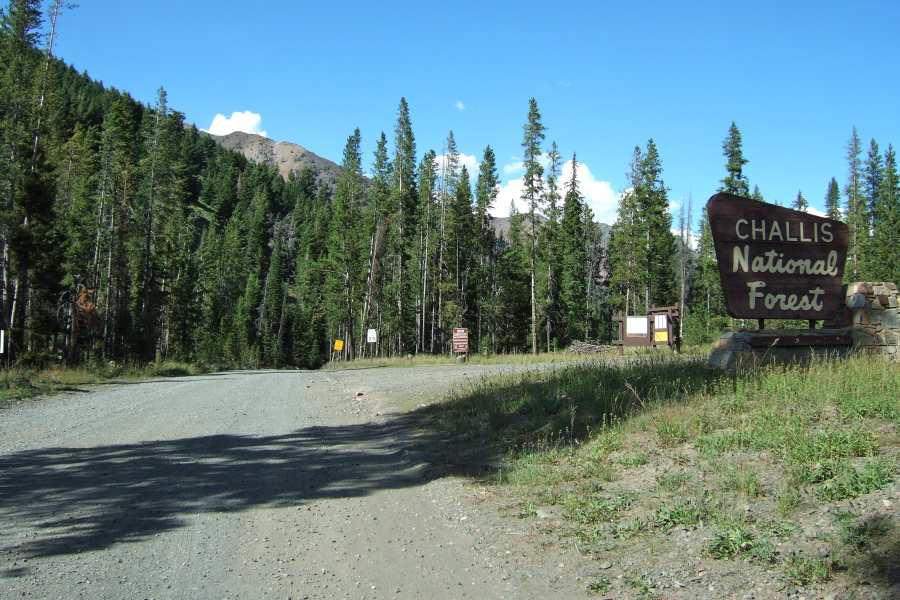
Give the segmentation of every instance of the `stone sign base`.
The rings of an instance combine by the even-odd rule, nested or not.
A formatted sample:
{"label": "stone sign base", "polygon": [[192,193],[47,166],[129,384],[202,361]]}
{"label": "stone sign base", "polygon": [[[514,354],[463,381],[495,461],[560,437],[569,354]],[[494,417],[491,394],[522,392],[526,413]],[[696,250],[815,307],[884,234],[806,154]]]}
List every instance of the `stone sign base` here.
{"label": "stone sign base", "polygon": [[773,363],[802,363],[813,357],[845,357],[855,353],[868,353],[892,355],[900,360],[900,293],[893,282],[859,282],[843,286],[841,305],[834,319],[824,322],[822,329],[742,330],[724,332],[713,348],[707,364],[710,368],[731,369]]}

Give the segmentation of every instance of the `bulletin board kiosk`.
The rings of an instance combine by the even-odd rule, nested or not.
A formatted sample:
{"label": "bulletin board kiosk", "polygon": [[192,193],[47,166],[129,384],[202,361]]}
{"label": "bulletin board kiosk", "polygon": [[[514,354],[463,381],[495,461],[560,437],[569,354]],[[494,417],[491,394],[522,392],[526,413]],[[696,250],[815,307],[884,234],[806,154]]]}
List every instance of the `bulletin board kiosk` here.
{"label": "bulletin board kiosk", "polygon": [[620,355],[624,354],[624,347],[648,347],[667,346],[680,351],[680,339],[678,335],[678,325],[680,318],[680,304],[675,305],[666,307],[650,307],[647,315],[639,316],[621,316],[613,317],[612,321],[618,332],[618,338],[613,340],[612,344],[618,346]]}

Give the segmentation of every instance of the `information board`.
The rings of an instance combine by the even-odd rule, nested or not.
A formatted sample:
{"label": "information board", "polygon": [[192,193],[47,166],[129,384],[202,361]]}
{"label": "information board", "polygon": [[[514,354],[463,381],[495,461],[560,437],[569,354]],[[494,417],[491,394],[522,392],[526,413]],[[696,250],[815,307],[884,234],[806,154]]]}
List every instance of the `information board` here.
{"label": "information board", "polygon": [[454,328],[453,331],[452,347],[454,353],[469,353],[468,336],[468,328]]}

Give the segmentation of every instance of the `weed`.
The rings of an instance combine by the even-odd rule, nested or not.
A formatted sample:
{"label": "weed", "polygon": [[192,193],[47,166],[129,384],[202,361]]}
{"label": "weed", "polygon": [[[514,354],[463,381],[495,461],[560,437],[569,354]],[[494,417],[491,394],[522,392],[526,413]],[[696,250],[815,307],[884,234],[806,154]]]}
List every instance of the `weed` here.
{"label": "weed", "polygon": [[785,576],[790,583],[795,585],[802,586],[815,582],[821,583],[829,580],[834,572],[838,568],[835,562],[826,558],[814,559],[808,558],[792,551],[785,559],[783,564]]}
{"label": "weed", "polygon": [[652,587],[652,583],[647,576],[636,574],[629,574],[623,577],[623,582],[627,585],[632,588],[638,593],[640,597],[650,597]]}
{"label": "weed", "polygon": [[855,523],[852,513],[837,513],[836,520],[840,526],[842,537],[842,542],[856,552],[861,552],[869,550],[874,539],[886,536],[893,529],[894,523],[889,515],[873,515]]}
{"label": "weed", "polygon": [[802,499],[800,491],[796,482],[791,479],[782,482],[776,497],[776,509],[780,517],[785,518],[789,517],[800,504]]}
{"label": "weed", "polygon": [[728,559],[743,558],[751,560],[756,559],[771,562],[775,554],[774,547],[768,541],[759,539],[742,524],[733,524],[717,532],[713,540],[707,548],[707,553],[715,559]]}
{"label": "weed", "polygon": [[585,589],[588,595],[591,596],[601,594],[607,591],[611,588],[612,584],[611,580],[608,577],[601,575],[594,581],[588,584]]}
{"label": "weed", "polygon": [[856,429],[833,429],[814,433],[805,433],[787,440],[786,457],[787,461],[794,464],[815,462],[843,457],[858,457],[871,456],[879,451],[879,440],[874,434]]}
{"label": "weed", "polygon": [[683,422],[667,419],[662,419],[656,423],[656,432],[660,445],[665,448],[670,448],[675,447],[689,439],[689,427]]}
{"label": "weed", "polygon": [[666,505],[660,506],[657,510],[655,523],[663,529],[670,529],[679,525],[690,526],[699,524],[705,518],[705,507],[701,502],[694,500],[689,500],[685,501],[678,501],[671,507]]}
{"label": "weed", "polygon": [[647,463],[647,459],[646,455],[636,452],[630,452],[619,457],[618,462],[625,467],[630,468],[644,465]]}
{"label": "weed", "polygon": [[769,530],[774,536],[785,538],[790,537],[798,528],[797,526],[785,521],[772,524]]}
{"label": "weed", "polygon": [[536,508],[537,506],[533,500],[529,499],[523,504],[522,509],[519,513],[519,518],[526,518],[535,517],[537,514]]}
{"label": "weed", "polygon": [[741,464],[737,467],[728,469],[726,473],[724,485],[725,489],[738,493],[748,498],[759,498],[762,494],[762,487],[758,479],[758,472],[751,466],[745,464]]}
{"label": "weed", "polygon": [[825,502],[833,502],[855,498],[883,488],[890,484],[895,479],[885,463],[881,461],[871,461],[866,464],[861,472],[850,466],[842,467],[834,478],[825,482],[815,490],[816,497]]}
{"label": "weed", "polygon": [[610,524],[607,531],[612,538],[617,539],[628,539],[643,533],[650,531],[651,525],[647,520],[638,518],[628,522],[618,521]]}
{"label": "weed", "polygon": [[691,480],[692,476],[691,472],[669,472],[667,468],[657,479],[659,488],[668,492],[675,492],[682,488],[685,484]]}
{"label": "weed", "polygon": [[620,514],[635,502],[638,497],[634,494],[608,495],[602,499],[595,496],[579,496],[571,494],[561,500],[567,520],[574,523],[576,534],[585,539],[595,539],[603,533],[603,524],[614,522]]}

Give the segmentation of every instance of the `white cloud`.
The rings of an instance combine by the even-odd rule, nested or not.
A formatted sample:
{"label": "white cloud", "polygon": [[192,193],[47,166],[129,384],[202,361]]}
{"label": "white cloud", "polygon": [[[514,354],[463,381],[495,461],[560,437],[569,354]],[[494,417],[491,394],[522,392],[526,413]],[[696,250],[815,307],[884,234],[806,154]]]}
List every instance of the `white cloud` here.
{"label": "white cloud", "polygon": [[807,206],[804,212],[815,216],[822,217],[828,217],[827,212],[822,211],[811,206]]}
{"label": "white cloud", "polygon": [[266,138],[267,132],[261,130],[262,119],[260,115],[247,111],[241,112],[234,112],[230,118],[227,118],[221,114],[216,115],[207,131],[212,134],[217,135],[225,135],[237,131],[260,135]]}
{"label": "white cloud", "polygon": [[[610,182],[597,180],[585,163],[579,163],[577,172],[578,188],[584,198],[586,203],[592,209],[596,221],[604,223],[611,224],[616,220],[619,196],[612,188]],[[567,191],[567,187],[572,177],[572,162],[568,161],[563,167],[563,175],[561,179],[562,189]]]}
{"label": "white cloud", "polygon": [[515,158],[512,158],[513,162],[504,165],[502,170],[504,175],[510,175],[521,172],[525,171],[524,162]]}
{"label": "white cloud", "polygon": [[[468,172],[471,177],[477,176],[479,165],[479,161],[475,156],[471,156],[460,153],[457,154],[460,166],[466,166]],[[446,159],[446,154],[435,157],[435,161],[439,169],[442,167]]]}
{"label": "white cloud", "polygon": [[462,101],[457,101],[455,105],[457,109],[461,111],[466,110],[467,107],[466,107]]}
{"label": "white cloud", "polygon": [[[595,221],[611,224],[616,218],[619,196],[613,190],[609,182],[596,179],[586,164],[579,162],[577,171],[578,187],[587,205],[593,210]],[[509,181],[501,186],[500,191],[492,212],[493,216],[502,217],[508,216],[511,203],[515,202],[518,212],[526,212],[526,207],[521,197],[524,186],[523,177]],[[560,182],[560,192],[563,198],[572,177],[572,162],[568,161],[563,167]],[[503,171],[508,174],[507,170],[508,164]]]}

